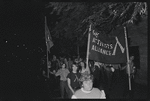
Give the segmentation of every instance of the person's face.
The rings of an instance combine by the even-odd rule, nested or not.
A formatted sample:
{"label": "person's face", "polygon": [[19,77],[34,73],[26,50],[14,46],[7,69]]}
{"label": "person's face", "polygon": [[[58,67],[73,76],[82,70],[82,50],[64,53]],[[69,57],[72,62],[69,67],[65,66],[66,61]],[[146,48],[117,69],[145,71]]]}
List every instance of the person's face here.
{"label": "person's face", "polygon": [[80,62],[81,61],[84,59],[80,58]]}
{"label": "person's face", "polygon": [[93,81],[91,80],[87,80],[89,81],[83,81],[83,86],[84,90],[89,91],[93,88]]}
{"label": "person's face", "polygon": [[68,61],[66,60],[68,59],[64,58],[65,61]]}
{"label": "person's face", "polygon": [[77,71],[77,67],[78,68],[76,65],[72,65],[73,71]]}
{"label": "person's face", "polygon": [[84,67],[84,63],[82,62],[80,62],[81,67]]}
{"label": "person's face", "polygon": [[65,64],[62,64],[62,68],[65,68]]}
{"label": "person's face", "polygon": [[131,55],[130,60],[133,60],[134,58],[134,56],[132,56]]}
{"label": "person's face", "polygon": [[53,59],[56,60],[56,56],[53,56]]}

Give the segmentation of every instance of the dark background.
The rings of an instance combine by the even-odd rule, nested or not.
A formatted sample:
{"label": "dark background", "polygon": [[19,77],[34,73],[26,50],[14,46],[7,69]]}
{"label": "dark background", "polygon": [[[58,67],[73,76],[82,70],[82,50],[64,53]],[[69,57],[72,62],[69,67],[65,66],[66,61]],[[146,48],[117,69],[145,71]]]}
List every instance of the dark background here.
{"label": "dark background", "polygon": [[134,57],[134,61],[133,59],[134,64],[137,69],[140,69],[140,61],[139,50],[139,46],[133,46],[129,47],[129,55],[132,56],[133,54]]}
{"label": "dark background", "polygon": [[16,99],[18,100],[20,98],[29,99],[34,96],[38,97],[39,95],[44,96],[45,96],[44,90],[40,89],[45,89],[46,85],[43,85],[43,79],[39,79],[42,73],[40,68],[44,68],[44,65],[41,65],[41,59],[46,53],[45,37],[44,28],[44,4],[36,2],[23,1],[21,0],[19,1],[4,1],[2,2],[1,11],[0,9],[1,16],[0,20],[1,22],[0,26],[1,32],[0,37],[1,43],[0,41],[1,51],[0,51],[2,55],[1,56],[2,61],[1,62],[1,68],[0,72],[1,76],[0,75],[1,80],[0,87],[0,99],[9,99],[11,100]]}

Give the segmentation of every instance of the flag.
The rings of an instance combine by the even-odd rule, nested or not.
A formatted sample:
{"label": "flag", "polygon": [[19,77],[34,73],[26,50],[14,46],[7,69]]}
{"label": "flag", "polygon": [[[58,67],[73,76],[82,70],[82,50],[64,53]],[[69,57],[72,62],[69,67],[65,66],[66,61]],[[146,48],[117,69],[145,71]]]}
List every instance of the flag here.
{"label": "flag", "polygon": [[45,38],[46,42],[47,50],[48,51],[50,52],[50,48],[54,45],[52,41],[52,40],[49,29],[48,28],[46,21],[46,17],[45,19]]}
{"label": "flag", "polygon": [[93,29],[91,30],[91,34],[89,50],[89,59],[103,63],[125,63],[127,62],[125,41],[125,36],[123,27],[119,27],[115,29],[116,30],[111,31],[109,35],[107,35],[103,33],[101,33]]}

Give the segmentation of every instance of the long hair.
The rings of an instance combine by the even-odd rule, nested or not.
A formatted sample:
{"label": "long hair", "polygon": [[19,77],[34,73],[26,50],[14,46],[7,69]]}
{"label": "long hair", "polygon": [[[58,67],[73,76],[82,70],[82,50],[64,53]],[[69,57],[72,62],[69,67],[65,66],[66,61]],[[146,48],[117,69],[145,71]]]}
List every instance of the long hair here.
{"label": "long hair", "polygon": [[79,64],[79,71],[82,70],[82,67],[80,63],[82,62],[84,65],[85,70],[86,68],[86,63],[83,61],[82,60]]}
{"label": "long hair", "polygon": [[94,61],[93,60],[89,60],[89,68],[91,73],[93,73],[93,69],[95,68],[94,65]]}

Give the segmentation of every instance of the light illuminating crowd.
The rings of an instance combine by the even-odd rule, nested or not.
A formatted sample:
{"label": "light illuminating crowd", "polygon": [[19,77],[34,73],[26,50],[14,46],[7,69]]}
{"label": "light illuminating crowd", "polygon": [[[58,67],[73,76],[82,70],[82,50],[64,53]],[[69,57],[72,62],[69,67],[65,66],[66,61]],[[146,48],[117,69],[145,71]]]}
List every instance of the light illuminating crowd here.
{"label": "light illuminating crowd", "polygon": [[[72,59],[71,58],[61,57],[58,59],[57,58],[54,54],[52,60],[48,62],[48,67],[49,69],[48,74],[50,74],[50,78],[55,78],[56,85],[56,87],[59,82],[60,84],[60,88],[61,98],[78,99],[106,99],[106,95],[107,95],[104,89],[104,82],[107,82],[107,88],[110,89],[111,89],[112,85],[112,77],[113,78],[112,73],[113,75],[115,74],[117,78],[113,79],[113,80],[118,80],[114,82],[116,82],[119,80],[120,72],[121,71],[123,71],[126,76],[127,74],[127,70],[126,65],[122,66],[119,64],[106,64],[90,60],[89,63],[89,65],[90,73],[87,68],[85,59],[80,58],[76,58]],[[132,56],[129,63],[131,68],[131,75],[135,73],[135,67],[132,61],[135,58]],[[134,78],[134,75],[131,77]],[[58,79],[57,77],[59,77],[59,81]],[[105,77],[104,75],[105,72]],[[66,96],[67,94],[67,98]]]}

